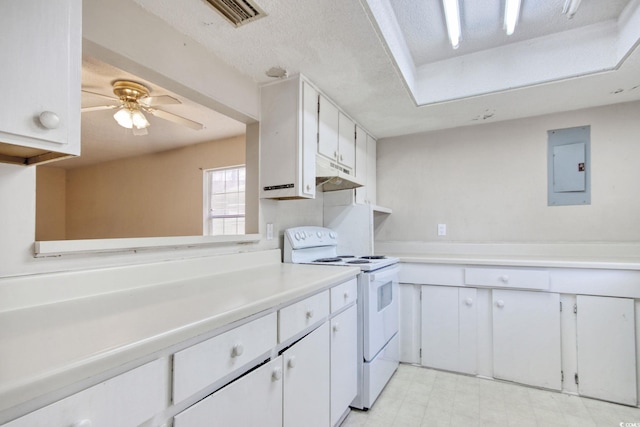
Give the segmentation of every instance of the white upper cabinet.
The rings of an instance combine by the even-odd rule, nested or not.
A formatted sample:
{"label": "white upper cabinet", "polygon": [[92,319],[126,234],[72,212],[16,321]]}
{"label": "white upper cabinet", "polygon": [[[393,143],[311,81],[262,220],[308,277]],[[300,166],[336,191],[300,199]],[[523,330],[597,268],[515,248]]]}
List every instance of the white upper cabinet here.
{"label": "white upper cabinet", "polygon": [[355,128],[355,123],[346,115],[339,110],[332,102],[322,95],[319,96],[318,154],[327,158],[352,171],[355,169],[356,163]]}
{"label": "white upper cabinet", "polygon": [[338,161],[339,135],[339,119],[340,113],[337,107],[325,97],[320,94],[319,101],[318,151],[318,153],[334,161]]}
{"label": "white upper cabinet", "polygon": [[356,157],[355,132],[355,123],[347,116],[341,112],[339,114],[339,123],[338,127],[339,131],[338,158],[338,162],[344,166],[351,169],[355,169]]}
{"label": "white upper cabinet", "polygon": [[24,0],[20,1],[5,1],[0,4],[0,53],[3,63],[0,87],[5,105],[0,116],[0,161],[9,163],[28,164],[40,163],[80,153],[80,116],[82,5],[81,0],[62,0],[53,2],[45,0]]}
{"label": "white upper cabinet", "polygon": [[261,142],[260,183],[260,197],[277,199],[298,198],[314,198],[316,189],[315,180],[315,164],[318,129],[318,92],[300,76],[290,79],[261,87],[261,109],[260,138]]}
{"label": "white upper cabinet", "polygon": [[355,189],[355,203],[377,205],[376,194],[376,185],[377,181],[376,174],[376,140],[369,135],[360,127],[356,126],[356,166],[355,175],[360,181],[364,182],[364,186]]}

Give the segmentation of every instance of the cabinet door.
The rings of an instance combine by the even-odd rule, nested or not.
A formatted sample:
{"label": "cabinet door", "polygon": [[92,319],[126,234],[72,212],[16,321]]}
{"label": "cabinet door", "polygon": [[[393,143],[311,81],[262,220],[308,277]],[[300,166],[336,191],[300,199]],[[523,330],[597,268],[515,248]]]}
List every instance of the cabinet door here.
{"label": "cabinet door", "polygon": [[338,108],[322,95],[319,95],[319,113],[318,136],[318,153],[330,159],[337,161],[338,159],[338,147],[339,112]]}
{"label": "cabinet door", "polygon": [[338,127],[339,131],[339,143],[338,147],[339,163],[353,170],[355,167],[356,149],[355,140],[355,124],[351,119],[341,112],[339,112],[339,123]]}
{"label": "cabinet door", "polygon": [[284,360],[283,427],[289,427],[328,427],[330,420],[330,408],[329,331],[329,325],[326,321],[317,329],[299,341],[283,353]]}
{"label": "cabinet door", "polygon": [[[44,0],[24,0],[20,1],[5,1],[0,4],[0,52],[3,63],[0,87],[5,105],[0,116],[0,141],[18,145],[66,153],[79,154],[80,121],[81,23],[81,0],[48,1]],[[58,117],[60,123],[50,128],[43,126],[38,118],[44,111],[50,111]]]}
{"label": "cabinet door", "polygon": [[318,134],[318,92],[310,85],[306,82],[303,82],[302,92],[302,160],[302,186],[301,191],[306,195],[312,198],[315,197],[316,186],[315,185],[315,175],[316,150]]}
{"label": "cabinet door", "polygon": [[120,375],[3,425],[3,427],[48,427],[53,426],[132,427],[138,426],[166,408],[169,400],[169,365],[167,359],[159,359]]}
{"label": "cabinet door", "polygon": [[561,358],[559,294],[553,293],[526,291],[493,290],[493,345],[494,377],[507,380],[550,389],[561,390]]}
{"label": "cabinet door", "polygon": [[634,299],[577,295],[577,344],[578,388],[581,395],[635,406],[637,402],[636,373],[636,352],[634,318]]}
{"label": "cabinet door", "polygon": [[356,125],[356,144],[355,173],[355,178],[364,183],[364,187],[359,187],[355,189],[355,202],[359,204],[365,204],[366,202],[367,177],[367,138],[368,136],[363,129]]}
{"label": "cabinet door", "polygon": [[175,416],[174,421],[174,427],[228,426],[240,427],[251,427],[255,426],[274,427],[282,427],[282,357],[279,357],[244,376]]}
{"label": "cabinet door", "polygon": [[367,202],[374,205],[377,203],[377,166],[377,143],[375,139],[368,135],[367,136],[367,177],[366,181],[367,185]]}
{"label": "cabinet door", "polygon": [[352,306],[331,320],[331,381],[330,385],[331,393],[331,426],[335,426],[357,394],[357,305]]}
{"label": "cabinet door", "polygon": [[441,286],[422,286],[422,337],[421,341],[422,355],[422,365],[435,368],[472,374],[477,372],[476,352],[477,342],[477,327],[476,288],[461,288]]}

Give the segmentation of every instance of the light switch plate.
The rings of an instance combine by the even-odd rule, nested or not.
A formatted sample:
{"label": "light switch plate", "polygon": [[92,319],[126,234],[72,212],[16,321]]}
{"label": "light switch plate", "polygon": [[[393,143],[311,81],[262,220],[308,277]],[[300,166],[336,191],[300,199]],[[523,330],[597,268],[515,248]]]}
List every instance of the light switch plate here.
{"label": "light switch plate", "polygon": [[438,236],[446,236],[446,224],[438,224]]}
{"label": "light switch plate", "polygon": [[273,227],[273,223],[268,223],[266,224],[267,228],[266,238],[267,240],[271,240],[274,238],[273,231],[274,233]]}

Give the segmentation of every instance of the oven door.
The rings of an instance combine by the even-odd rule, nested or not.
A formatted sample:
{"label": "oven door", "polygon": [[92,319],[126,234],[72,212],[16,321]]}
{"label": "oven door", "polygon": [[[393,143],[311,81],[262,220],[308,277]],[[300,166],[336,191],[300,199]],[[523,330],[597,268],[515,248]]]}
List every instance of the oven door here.
{"label": "oven door", "polygon": [[371,272],[361,274],[364,308],[363,313],[363,339],[364,347],[363,356],[366,361],[372,360],[385,345],[398,331],[399,326],[398,293],[398,279],[399,265],[394,265]]}

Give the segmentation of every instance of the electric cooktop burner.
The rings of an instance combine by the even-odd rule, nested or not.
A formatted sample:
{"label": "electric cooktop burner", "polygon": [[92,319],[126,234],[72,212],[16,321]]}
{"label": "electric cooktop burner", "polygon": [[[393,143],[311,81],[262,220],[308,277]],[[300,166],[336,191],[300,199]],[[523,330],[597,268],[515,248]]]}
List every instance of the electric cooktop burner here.
{"label": "electric cooktop burner", "polygon": [[355,258],[355,256],[353,255],[338,255],[339,258]]}
{"label": "electric cooktop burner", "polygon": [[326,263],[339,262],[343,260],[341,258],[333,257],[331,258],[323,258],[317,259],[311,262]]}
{"label": "electric cooktop burner", "polygon": [[346,261],[346,263],[351,264],[369,264],[370,262],[369,260],[363,259],[356,259],[354,260]]}
{"label": "electric cooktop burner", "polygon": [[363,256],[360,258],[364,259],[373,260],[384,259],[387,257],[383,255],[370,255],[368,256]]}

